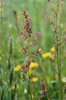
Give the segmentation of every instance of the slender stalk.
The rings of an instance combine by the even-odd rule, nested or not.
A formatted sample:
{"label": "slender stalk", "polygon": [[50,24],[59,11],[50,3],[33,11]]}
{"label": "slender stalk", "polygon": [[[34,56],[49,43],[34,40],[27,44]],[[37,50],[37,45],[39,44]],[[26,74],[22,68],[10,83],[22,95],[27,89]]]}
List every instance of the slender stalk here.
{"label": "slender stalk", "polygon": [[50,100],[51,100],[48,93],[47,94],[47,99]]}
{"label": "slender stalk", "polygon": [[[57,33],[57,40],[58,38],[57,43],[57,61],[58,73],[58,77],[59,89],[59,100],[62,100],[63,99],[63,95],[62,97],[63,94],[62,91],[63,91],[61,78],[61,31],[60,34],[58,31]],[[58,19],[59,8],[60,4],[59,5],[60,1],[61,0],[58,0],[57,9],[56,22],[56,28],[58,29],[57,25]]]}
{"label": "slender stalk", "polygon": [[16,11],[12,12],[14,13],[14,19],[16,28],[18,33],[20,34],[20,31],[18,23],[18,19],[17,12]]}
{"label": "slender stalk", "polygon": [[[8,67],[9,71],[8,69],[9,73],[9,87],[11,88],[12,87],[13,75],[13,70],[11,61],[12,57],[13,49],[12,41],[12,37],[10,38],[9,49],[9,54],[8,63]],[[16,87],[16,81],[15,83],[15,89],[10,91],[9,93],[10,95],[9,96],[9,100],[11,97],[11,100],[15,100],[14,97],[15,99]]]}
{"label": "slender stalk", "polygon": [[3,100],[4,94],[4,90],[3,88],[0,100]]}
{"label": "slender stalk", "polygon": [[31,87],[31,83],[29,79],[28,81],[28,93],[30,100],[33,100],[32,96]]}
{"label": "slender stalk", "polygon": [[[42,72],[43,76],[44,74],[44,79],[46,80],[45,74],[45,70],[41,67],[41,62],[43,67],[44,65],[46,67],[44,64],[44,59],[41,59],[40,64],[40,68]],[[50,100],[51,100],[51,99],[48,92],[47,93],[47,99]],[[47,82],[46,83],[47,85]],[[48,88],[48,87],[47,86],[47,88]]]}

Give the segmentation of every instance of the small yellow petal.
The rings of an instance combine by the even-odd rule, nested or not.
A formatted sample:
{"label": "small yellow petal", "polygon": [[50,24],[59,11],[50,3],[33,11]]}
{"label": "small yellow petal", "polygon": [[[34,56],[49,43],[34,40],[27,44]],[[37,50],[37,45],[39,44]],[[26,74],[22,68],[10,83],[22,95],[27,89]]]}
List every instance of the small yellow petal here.
{"label": "small yellow petal", "polygon": [[53,47],[49,50],[52,52],[55,52],[55,47]]}
{"label": "small yellow petal", "polygon": [[45,58],[49,58],[51,54],[52,53],[49,52],[45,53],[41,56]]}
{"label": "small yellow petal", "polygon": [[38,67],[38,63],[32,62],[31,63],[29,67],[30,69]]}
{"label": "small yellow petal", "polygon": [[54,55],[49,52],[45,53],[42,55],[44,58],[49,58],[53,60],[54,60]]}
{"label": "small yellow petal", "polygon": [[36,77],[34,77],[30,80],[33,82],[37,82],[38,80],[38,78]]}
{"label": "small yellow petal", "polygon": [[14,69],[14,71],[19,71],[21,69],[21,65],[17,65]]}

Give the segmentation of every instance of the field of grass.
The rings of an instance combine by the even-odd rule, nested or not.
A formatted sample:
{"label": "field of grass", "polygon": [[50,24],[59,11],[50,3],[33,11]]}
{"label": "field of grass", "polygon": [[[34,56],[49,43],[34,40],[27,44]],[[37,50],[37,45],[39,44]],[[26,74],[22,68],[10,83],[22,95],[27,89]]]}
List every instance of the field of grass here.
{"label": "field of grass", "polygon": [[0,100],[66,100],[66,44],[66,0],[0,0]]}

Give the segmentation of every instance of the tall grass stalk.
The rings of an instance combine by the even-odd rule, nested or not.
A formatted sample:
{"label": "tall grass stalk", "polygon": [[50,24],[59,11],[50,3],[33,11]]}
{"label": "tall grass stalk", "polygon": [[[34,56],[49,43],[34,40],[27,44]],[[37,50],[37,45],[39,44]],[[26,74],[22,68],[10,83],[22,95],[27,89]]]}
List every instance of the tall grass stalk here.
{"label": "tall grass stalk", "polygon": [[[59,88],[59,100],[63,100],[63,90],[61,78],[61,66],[62,68],[61,63],[61,32],[57,32],[57,39],[58,37],[57,44],[58,42],[57,49],[57,62],[58,72],[58,76]],[[60,3],[62,1],[58,0],[57,7],[56,20],[56,26],[57,30],[58,28],[57,24],[60,19],[59,17],[60,15],[59,16],[60,9],[59,11]]]}
{"label": "tall grass stalk", "polygon": [[[57,72],[56,74],[58,75],[58,79],[59,93],[59,100],[63,100],[63,90],[62,79],[61,75],[62,75],[61,71],[62,67],[61,62],[61,58],[62,54],[61,51],[62,47],[61,49],[62,45],[62,41],[61,38],[63,34],[62,35],[60,30],[62,29],[59,27],[58,26],[58,22],[61,22],[61,12],[62,12],[60,8],[61,8],[62,4],[63,1],[61,0],[57,0],[56,3],[57,3],[54,8],[53,6],[51,7],[54,14],[53,17],[54,15],[54,20],[56,21],[53,21],[48,15],[47,18],[48,20],[52,26],[53,30],[55,34],[55,47],[56,51],[55,60],[55,64],[57,67],[56,73]],[[50,6],[52,5],[50,0],[50,4],[49,2]],[[57,6],[56,7],[56,5],[57,5]]]}

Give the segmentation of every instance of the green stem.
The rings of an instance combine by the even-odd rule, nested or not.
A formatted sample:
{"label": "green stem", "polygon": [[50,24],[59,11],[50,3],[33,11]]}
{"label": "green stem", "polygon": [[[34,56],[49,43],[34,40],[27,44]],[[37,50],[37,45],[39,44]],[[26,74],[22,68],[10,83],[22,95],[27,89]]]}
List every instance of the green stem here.
{"label": "green stem", "polygon": [[62,90],[63,92],[62,87],[61,74],[61,64],[60,57],[60,53],[59,55],[57,51],[57,60],[58,72],[58,76],[59,88],[59,100],[62,100]]}
{"label": "green stem", "polygon": [[28,80],[28,84],[29,96],[30,100],[33,100],[31,90],[31,85],[30,80]]}
{"label": "green stem", "polygon": [[[61,33],[57,32],[57,61],[58,73],[58,77],[59,89],[59,100],[62,100],[63,98],[63,91],[61,78]],[[59,9],[60,4],[60,0],[58,0],[57,9],[56,22],[56,27],[58,30],[57,24],[58,19],[59,21],[58,17]],[[59,39],[59,40],[58,41],[58,39]],[[59,45],[59,43],[60,43],[60,44]]]}
{"label": "green stem", "polygon": [[[13,53],[12,37],[10,38],[10,43],[9,43],[8,72],[9,72],[9,88],[11,88],[12,87],[12,82],[13,82],[13,68],[12,68],[12,63],[11,63],[11,60],[12,60],[12,53]],[[9,99],[11,98],[11,100],[13,100],[15,98],[15,90],[11,90],[9,93],[10,94]],[[15,89],[16,89],[16,85],[15,85]],[[16,83],[15,84],[16,84]]]}
{"label": "green stem", "polygon": [[47,99],[50,100],[51,100],[48,93],[47,91]]}
{"label": "green stem", "polygon": [[3,88],[0,100],[3,100],[4,94],[4,90]]}

